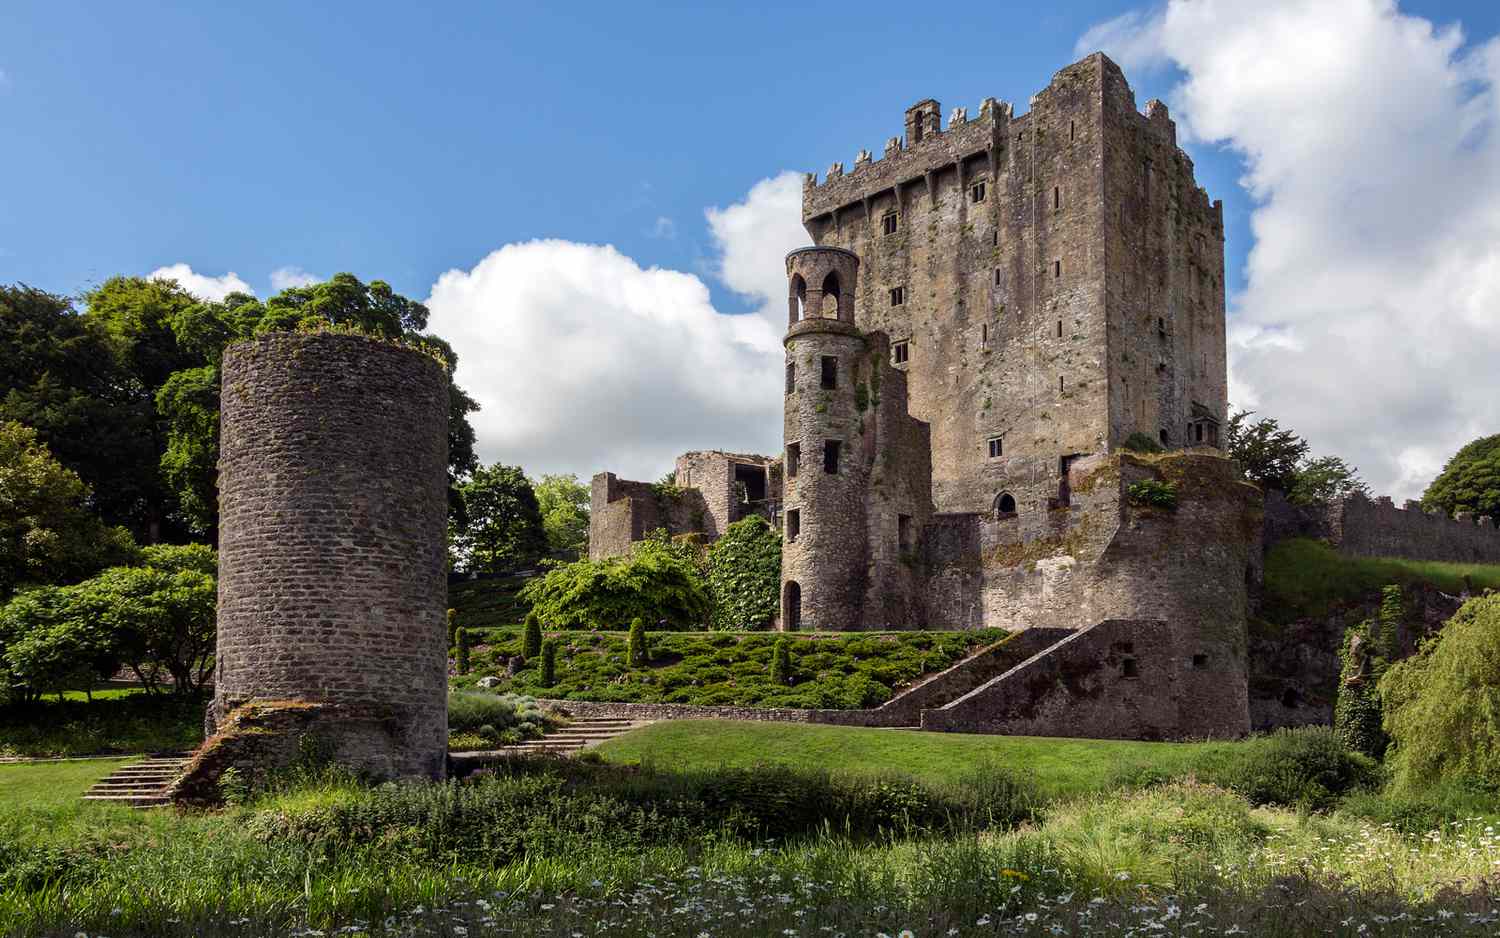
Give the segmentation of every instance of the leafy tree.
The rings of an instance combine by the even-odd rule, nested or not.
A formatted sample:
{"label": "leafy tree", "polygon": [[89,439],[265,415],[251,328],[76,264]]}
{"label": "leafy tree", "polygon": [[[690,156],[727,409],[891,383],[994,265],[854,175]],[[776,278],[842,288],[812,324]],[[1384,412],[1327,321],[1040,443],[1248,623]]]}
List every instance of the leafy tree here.
{"label": "leafy tree", "polygon": [[14,420],[32,427],[62,465],[76,472],[92,492],[90,504],[109,525],[126,525],[143,537],[147,534],[146,520],[164,494],[157,478],[150,401],[139,395],[133,374],[119,363],[109,334],[98,321],[76,313],[69,299],[22,286],[0,286],[0,423]]}
{"label": "leafy tree", "polygon": [[494,572],[506,571],[535,563],[546,550],[546,538],[537,499],[531,484],[519,467],[498,464],[479,468],[459,489],[463,504],[464,521],[462,527],[452,532],[452,540],[465,569]]}
{"label": "leafy tree", "polygon": [[521,599],[532,604],[532,612],[555,627],[615,629],[637,617],[649,622],[664,621],[670,627],[683,630],[701,628],[711,612],[711,597],[692,546],[674,542],[662,532],[656,532],[649,538],[636,544],[628,555],[597,561],[584,560],[552,568],[545,576],[531,581],[520,592]]}
{"label": "leafy tree", "polygon": [[1377,686],[1384,710],[1383,727],[1393,743],[1386,760],[1394,769],[1393,781],[1400,789],[1415,790],[1444,780],[1477,781],[1493,786],[1500,777],[1500,594],[1468,600],[1433,639],[1422,646],[1416,654],[1391,666]]}
{"label": "leafy tree", "polygon": [[456,633],[456,669],[458,674],[467,674],[470,669],[470,636],[467,629],[460,627]]}
{"label": "leafy tree", "polygon": [[166,425],[165,449],[160,458],[162,480],[176,495],[180,511],[188,528],[196,535],[214,537],[217,529],[217,476],[219,400],[219,375],[217,366],[208,365],[174,372],[156,394],[156,409]]}
{"label": "leafy tree", "polygon": [[768,627],[778,614],[781,571],[781,537],[763,517],[753,515],[732,524],[707,551],[707,579],[713,602],[712,626],[718,629],[760,629]]}
{"label": "leafy tree", "polygon": [[1369,486],[1357,476],[1357,468],[1350,466],[1340,457],[1329,456],[1305,460],[1298,468],[1288,497],[1291,502],[1304,505],[1335,501],[1356,494],[1369,495]]}
{"label": "leafy tree", "polygon": [[1274,418],[1262,418],[1252,423],[1248,422],[1255,412],[1239,411],[1231,416],[1227,430],[1228,453],[1242,468],[1247,478],[1265,488],[1274,488],[1289,494],[1296,484],[1299,466],[1310,448],[1305,440],[1289,429],[1282,429]]}
{"label": "leafy tree", "polygon": [[544,475],[534,486],[549,547],[554,551],[574,552],[580,555],[587,551],[591,494],[589,488],[578,481],[575,474],[561,475]]}
{"label": "leafy tree", "polygon": [[136,547],[125,529],[105,527],[88,509],[89,491],[78,475],[56,461],[31,429],[13,422],[0,424],[0,600],[24,584],[56,584],[77,581],[112,563],[129,562]]}
{"label": "leafy tree", "polygon": [[1474,440],[1462,448],[1451,458],[1423,494],[1422,502],[1425,509],[1440,509],[1451,515],[1459,511],[1470,511],[1478,515],[1500,516],[1500,434]]}
{"label": "leafy tree", "polygon": [[78,614],[76,587],[44,587],[23,592],[0,608],[0,685],[0,698],[31,699],[48,692],[59,693],[81,687],[90,695],[94,683],[113,674],[119,663],[119,643],[112,629],[92,616]]}

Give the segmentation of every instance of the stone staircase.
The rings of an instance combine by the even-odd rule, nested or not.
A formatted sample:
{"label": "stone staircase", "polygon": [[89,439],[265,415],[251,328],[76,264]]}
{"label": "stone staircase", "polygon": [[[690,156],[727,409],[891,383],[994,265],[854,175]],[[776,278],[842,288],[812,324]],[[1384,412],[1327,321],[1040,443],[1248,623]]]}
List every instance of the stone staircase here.
{"label": "stone staircase", "polygon": [[599,717],[576,719],[566,726],[549,732],[542,737],[504,746],[491,750],[453,753],[450,758],[457,762],[480,763],[501,756],[530,754],[571,755],[640,727],[646,726],[655,721],[624,718]]}
{"label": "stone staircase", "polygon": [[84,801],[120,804],[136,808],[162,807],[168,804],[167,789],[183,770],[192,756],[191,752],[154,754],[123,766],[111,775],[92,786],[83,797]]}

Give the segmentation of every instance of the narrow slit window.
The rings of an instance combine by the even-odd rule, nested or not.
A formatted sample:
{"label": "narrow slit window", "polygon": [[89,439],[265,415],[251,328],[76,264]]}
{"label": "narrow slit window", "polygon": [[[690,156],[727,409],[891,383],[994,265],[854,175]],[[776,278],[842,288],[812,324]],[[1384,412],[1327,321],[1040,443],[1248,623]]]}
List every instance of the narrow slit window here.
{"label": "narrow slit window", "polygon": [[897,544],[900,554],[908,554],[912,549],[912,517],[908,515],[898,515]]}
{"label": "narrow slit window", "polygon": [[987,323],[981,325],[981,348],[987,348],[989,340],[989,332]]}
{"label": "narrow slit window", "polygon": [[1000,458],[1003,454],[1003,437],[995,437],[988,440],[988,448],[989,458]]}
{"label": "narrow slit window", "polygon": [[882,219],[882,231],[884,235],[891,235],[897,232],[898,226],[898,217],[896,213],[891,212],[885,214]]}
{"label": "narrow slit window", "polygon": [[1076,139],[1076,121],[1070,120],[1070,140]]}
{"label": "narrow slit window", "polygon": [[994,285],[998,286],[1001,285],[1002,273],[1001,268],[996,268],[993,273]]}
{"label": "narrow slit window", "polygon": [[822,356],[821,361],[821,387],[826,390],[836,389],[838,385],[838,359],[834,356]]}
{"label": "narrow slit window", "polygon": [[841,445],[841,441],[833,440],[827,440],[824,444],[824,470],[826,474],[838,474]]}
{"label": "narrow slit window", "polygon": [[904,305],[904,286],[898,286],[890,289],[889,294],[890,305],[894,307]]}
{"label": "narrow slit window", "polygon": [[1057,259],[1054,263],[1054,279],[1060,279],[1061,273],[1061,261]]}
{"label": "narrow slit window", "polygon": [[796,369],[795,362],[788,362],[786,365],[786,382],[785,393],[790,394],[795,391],[795,375]]}
{"label": "narrow slit window", "polygon": [[892,345],[892,360],[893,364],[905,364],[909,358],[909,347],[907,341],[900,341]]}
{"label": "narrow slit window", "polygon": [[1060,210],[1060,187],[1054,187],[1053,194],[1054,210]]}
{"label": "narrow slit window", "polygon": [[800,533],[800,509],[790,509],[786,515],[786,535],[788,543],[794,543]]}
{"label": "narrow slit window", "polygon": [[1065,376],[1059,375],[1059,379],[1058,383],[1059,387],[1059,391],[1062,392],[1065,390],[1064,377]]}
{"label": "narrow slit window", "polygon": [[992,233],[992,246],[998,246],[998,229],[995,229]]}
{"label": "narrow slit window", "polygon": [[971,202],[978,203],[985,201],[986,187],[985,182],[979,181],[970,187],[970,194]]}
{"label": "narrow slit window", "polygon": [[1057,337],[1060,338],[1063,336],[1063,324],[1060,319],[1057,323]]}
{"label": "narrow slit window", "polygon": [[793,478],[797,476],[800,466],[800,443],[795,442],[787,444],[786,453],[786,474],[789,478]]}

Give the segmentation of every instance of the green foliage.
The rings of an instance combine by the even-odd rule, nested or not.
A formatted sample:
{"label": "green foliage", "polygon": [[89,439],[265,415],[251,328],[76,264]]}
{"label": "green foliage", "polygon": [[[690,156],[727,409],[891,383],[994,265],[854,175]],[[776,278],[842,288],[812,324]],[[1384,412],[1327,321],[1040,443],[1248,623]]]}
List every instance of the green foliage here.
{"label": "green foliage", "polygon": [[781,570],[781,536],[762,516],[752,515],[732,524],[707,551],[707,580],[713,601],[712,628],[732,630],[767,628],[778,614]]}
{"label": "green foliage", "polygon": [[450,649],[457,646],[457,611],[450,607],[446,612],[447,644]]}
{"label": "green foliage", "polygon": [[77,474],[59,464],[38,440],[36,432],[16,422],[0,424],[0,602],[22,585],[68,583],[92,574],[108,564],[129,562],[136,550],[125,529],[105,527],[88,509],[90,493]]}
{"label": "green foliage", "polygon": [[1369,486],[1357,476],[1357,468],[1350,466],[1340,457],[1330,456],[1305,460],[1298,468],[1288,498],[1293,504],[1308,505],[1331,502],[1357,494],[1369,496]]}
{"label": "green foliage", "polygon": [[467,629],[460,627],[456,633],[456,669],[458,674],[467,674],[470,669],[470,637]]}
{"label": "green foliage", "polygon": [[[905,686],[1005,637],[997,630],[934,633],[928,632],[775,635],[770,633],[666,632],[647,629],[649,665],[632,666],[627,633],[571,632],[557,633],[559,659],[566,664],[553,687],[540,684],[540,658],[530,658],[512,675],[507,668],[522,651],[521,629],[493,629],[483,632],[483,647],[476,652],[471,683],[486,675],[501,679],[498,689],[555,698],[630,702],[843,709],[880,705]],[[790,685],[771,682],[773,646],[783,636],[793,650]]]}
{"label": "green foliage", "polygon": [[591,493],[588,487],[578,481],[575,474],[561,475],[543,475],[534,488],[548,545],[552,551],[581,555],[587,552]]}
{"label": "green foliage", "polygon": [[215,365],[175,371],[157,391],[155,400],[156,410],[167,425],[166,447],[160,458],[161,478],[176,496],[179,510],[193,533],[200,536],[212,534],[217,527],[217,427],[219,415],[219,372]]}
{"label": "green foliage", "polygon": [[1462,448],[1448,460],[1443,469],[1424,492],[1422,502],[1425,509],[1440,509],[1451,515],[1458,511],[1470,511],[1478,515],[1500,516],[1500,433],[1474,440]]}
{"label": "green foliage", "polygon": [[461,570],[501,572],[534,564],[545,552],[547,543],[537,499],[530,482],[520,468],[496,464],[476,470],[458,489],[462,504],[461,520],[456,519],[452,524],[451,537]]}
{"label": "green foliage", "polygon": [[1133,431],[1121,445],[1122,449],[1139,453],[1152,454],[1164,452],[1164,448],[1155,438],[1141,431]]}
{"label": "green foliage", "polygon": [[539,617],[534,611],[526,615],[521,653],[523,657],[529,660],[537,656],[540,652],[543,638]]}
{"label": "green foliage", "polygon": [[790,647],[786,638],[782,637],[777,639],[773,650],[771,668],[771,683],[778,685],[785,685],[790,683],[792,674],[792,665]]}
{"label": "green foliage", "polygon": [[647,637],[645,623],[641,618],[634,618],[631,623],[629,634],[627,660],[632,667],[644,667],[649,663],[650,655],[647,643]]}
{"label": "green foliage", "polygon": [[1290,429],[1282,429],[1274,418],[1262,418],[1252,423],[1247,422],[1254,412],[1241,410],[1231,416],[1227,429],[1227,452],[1242,468],[1247,478],[1265,488],[1274,488],[1284,492],[1291,492],[1295,486],[1298,468],[1309,449],[1307,442]]}
{"label": "green foliage", "polygon": [[540,736],[546,729],[563,724],[557,715],[544,712],[534,698],[513,694],[500,694],[475,690],[465,691],[452,691],[448,697],[448,723],[450,736],[472,734],[491,744],[500,744]]}
{"label": "green foliage", "polygon": [[0,757],[72,757],[110,753],[131,753],[184,750],[196,747],[202,741],[203,705],[197,698],[151,695],[135,690],[94,691],[91,699],[42,699],[0,706]]}
{"label": "green foliage", "polygon": [[1131,503],[1167,509],[1175,509],[1177,505],[1177,490],[1174,483],[1152,479],[1146,479],[1131,484],[1126,491]]}
{"label": "green foliage", "polygon": [[699,628],[707,621],[711,608],[710,594],[693,547],[673,540],[658,532],[635,545],[628,555],[597,561],[583,560],[552,568],[542,577],[531,581],[521,590],[521,598],[532,604],[532,611],[554,628],[617,628],[637,617],[653,622],[665,621],[672,628]]}
{"label": "green foliage", "polygon": [[558,645],[556,640],[550,639],[543,643],[540,682],[543,687],[553,687],[556,683],[557,661],[557,653]]}
{"label": "green foliage", "polygon": [[1306,539],[1291,539],[1276,544],[1266,555],[1261,616],[1272,623],[1285,624],[1301,618],[1327,617],[1340,603],[1366,599],[1392,584],[1405,586],[1424,582],[1451,594],[1465,591],[1467,581],[1475,590],[1500,589],[1500,565],[1466,564],[1346,556],[1323,543]]}
{"label": "green foliage", "polygon": [[1385,716],[1384,727],[1393,744],[1387,760],[1394,770],[1394,782],[1399,790],[1412,791],[1443,781],[1479,781],[1494,786],[1500,778],[1500,594],[1469,600],[1418,653],[1391,666],[1378,685]]}
{"label": "green foliage", "polygon": [[1338,693],[1334,715],[1334,730],[1342,744],[1351,750],[1376,759],[1381,758],[1388,743],[1381,726],[1382,716],[1376,685],[1385,661],[1374,654],[1374,623],[1369,621],[1347,630],[1340,653],[1341,665]]}
{"label": "green foliage", "polygon": [[1346,748],[1332,730],[1322,726],[1279,730],[1269,735],[1256,737],[1234,747],[1208,750],[1193,766],[1195,777],[1238,793],[1255,805],[1268,804],[1324,810],[1330,808],[1345,794],[1375,785],[1380,777],[1374,760]]}

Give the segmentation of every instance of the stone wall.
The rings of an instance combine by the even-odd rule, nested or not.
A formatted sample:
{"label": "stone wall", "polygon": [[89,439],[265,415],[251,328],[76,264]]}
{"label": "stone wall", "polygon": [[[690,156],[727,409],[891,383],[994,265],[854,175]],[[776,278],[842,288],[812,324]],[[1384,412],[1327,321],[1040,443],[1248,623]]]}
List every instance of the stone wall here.
{"label": "stone wall", "polygon": [[383,739],[350,756],[354,767],[377,777],[442,777],[446,755],[446,664],[447,378],[443,366],[424,353],[355,335],[275,333],[228,347],[222,365],[218,638],[212,723],[247,703],[275,700],[335,705],[378,713],[392,728]]}
{"label": "stone wall", "polygon": [[1362,556],[1383,556],[1463,563],[1500,563],[1500,531],[1489,516],[1477,518],[1463,513],[1454,519],[1439,511],[1425,512],[1417,501],[1408,501],[1404,509],[1397,508],[1388,496],[1373,500],[1354,495],[1329,507],[1326,522],[1329,541],[1345,553]]}
{"label": "stone wall", "polygon": [[1227,732],[1213,714],[1223,706],[1218,694],[1195,678],[1195,645],[1182,643],[1182,633],[1159,620],[1106,620],[1076,632],[995,679],[943,707],[922,712],[922,729],[1023,735],[1134,739],[1232,738],[1244,734],[1244,728]]}
{"label": "stone wall", "polygon": [[589,556],[591,560],[600,560],[629,553],[631,546],[656,530],[663,529],[673,536],[703,532],[708,510],[702,493],[696,489],[682,488],[675,490],[652,483],[618,479],[613,473],[596,473],[591,482]]}

